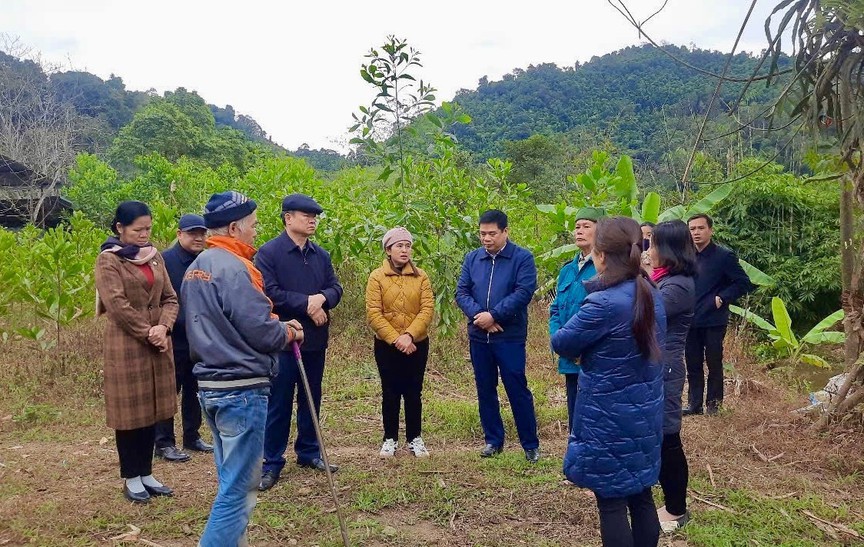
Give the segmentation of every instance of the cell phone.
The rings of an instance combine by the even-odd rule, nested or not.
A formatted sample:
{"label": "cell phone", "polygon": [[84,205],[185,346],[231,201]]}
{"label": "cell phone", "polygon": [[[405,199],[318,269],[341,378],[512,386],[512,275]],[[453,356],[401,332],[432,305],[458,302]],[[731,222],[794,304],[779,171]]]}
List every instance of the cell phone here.
{"label": "cell phone", "polygon": [[643,239],[642,246],[643,251],[647,251],[650,247],[650,239]]}

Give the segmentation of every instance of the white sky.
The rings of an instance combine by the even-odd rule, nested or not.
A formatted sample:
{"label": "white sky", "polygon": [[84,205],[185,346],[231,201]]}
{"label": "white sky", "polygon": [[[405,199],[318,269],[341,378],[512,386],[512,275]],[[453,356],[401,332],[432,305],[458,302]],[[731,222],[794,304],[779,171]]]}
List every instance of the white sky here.
{"label": "white sky", "polygon": [[[199,0],[2,0],[0,32],[15,36],[42,53],[45,59],[107,78],[112,72],[122,77],[128,89],[165,91],[181,87],[197,91],[207,102],[221,106],[232,104],[237,112],[253,116],[276,141],[291,150],[306,142],[312,147],[342,148],[353,113],[375,93],[358,75],[365,52],[382,44],[389,33],[402,37],[421,52],[424,67],[416,73],[439,89],[438,99],[449,100],[459,88],[474,88],[482,75],[494,81],[514,69],[551,61],[564,67],[641,42],[635,30],[604,0],[463,1],[411,2],[370,2],[343,0],[286,2]],[[669,0],[665,10],[647,24],[646,31],[656,40],[728,52],[750,4],[748,0]],[[766,42],[762,28],[767,15],[779,0],[760,0],[738,50],[760,51]],[[624,0],[639,20],[653,13],[664,0]]]}

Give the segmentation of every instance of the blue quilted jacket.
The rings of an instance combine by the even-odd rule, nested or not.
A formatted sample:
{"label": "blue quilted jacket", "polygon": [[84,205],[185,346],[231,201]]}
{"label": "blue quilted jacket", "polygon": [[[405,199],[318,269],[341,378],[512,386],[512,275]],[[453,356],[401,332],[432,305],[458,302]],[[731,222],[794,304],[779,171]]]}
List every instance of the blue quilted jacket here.
{"label": "blue quilted jacket", "polygon": [[[580,357],[582,369],[579,379],[579,390],[574,409],[573,425],[564,462],[564,473],[570,481],[603,497],[624,497],[640,492],[656,483],[659,475],[663,424],[664,396],[663,368],[659,362],[652,363],[641,355],[632,332],[632,324],[636,285],[632,280],[601,290],[595,282],[588,282],[589,294],[576,314],[550,340],[556,353],[572,359]],[[661,294],[654,288],[656,327],[659,348],[664,348],[666,320]]]}

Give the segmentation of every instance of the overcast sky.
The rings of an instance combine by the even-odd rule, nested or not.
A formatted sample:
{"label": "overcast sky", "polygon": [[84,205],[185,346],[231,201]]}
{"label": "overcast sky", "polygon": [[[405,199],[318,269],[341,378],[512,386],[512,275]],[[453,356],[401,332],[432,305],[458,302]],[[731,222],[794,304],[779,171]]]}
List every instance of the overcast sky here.
{"label": "overcast sky", "polygon": [[[302,2],[155,0],[2,0],[0,32],[19,37],[50,61],[107,78],[112,73],[122,77],[128,89],[166,91],[182,86],[198,92],[209,104],[232,104],[237,112],[253,116],[276,141],[291,150],[306,142],[312,147],[340,148],[358,105],[367,104],[375,92],[358,76],[364,54],[394,33],[422,52],[423,68],[417,74],[439,89],[438,99],[449,100],[459,88],[474,88],[483,75],[494,81],[516,68],[550,61],[564,67],[641,42],[635,29],[605,0],[460,1],[372,2],[341,0]],[[646,25],[646,31],[654,40],[728,52],[749,6],[750,0],[669,0],[665,10]],[[763,24],[777,0],[759,1],[739,49],[757,52],[765,47]],[[637,19],[643,19],[661,7],[663,0],[624,0]]]}

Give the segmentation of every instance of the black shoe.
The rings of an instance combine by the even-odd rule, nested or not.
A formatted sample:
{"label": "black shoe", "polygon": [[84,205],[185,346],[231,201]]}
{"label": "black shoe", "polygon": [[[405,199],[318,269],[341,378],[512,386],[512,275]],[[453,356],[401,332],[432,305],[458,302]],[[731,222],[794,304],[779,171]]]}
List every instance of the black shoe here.
{"label": "black shoe", "polygon": [[205,442],[201,438],[197,438],[194,442],[190,443],[184,443],[184,449],[198,452],[207,453],[213,453],[213,446]]}
{"label": "black shoe", "polygon": [[156,448],[155,453],[156,456],[170,462],[185,462],[191,459],[191,456],[180,450],[174,446],[168,446],[170,447]]}
{"label": "black shoe", "polygon": [[266,491],[272,488],[278,482],[280,477],[280,473],[275,471],[267,471],[262,474],[262,477],[258,487],[258,491]]}
{"label": "black shoe", "polygon": [[540,457],[540,453],[539,448],[531,449],[525,450],[525,454],[526,460],[530,463],[537,463]]}
{"label": "black shoe", "polygon": [[[317,471],[326,472],[326,465],[322,458],[316,458],[310,461],[306,462],[297,461],[297,465],[302,468],[309,468],[317,470]],[[330,472],[333,473],[337,472],[340,467],[331,463],[330,468]]]}
{"label": "black shoe", "polygon": [[174,493],[172,489],[164,485],[160,486],[149,486],[145,484],[144,486],[147,493],[152,497],[158,496],[173,497]]}
{"label": "black shoe", "polygon": [[486,444],[484,448],[480,452],[480,456],[484,458],[491,457],[502,452],[504,447],[500,445],[496,446],[491,444]]}
{"label": "black shoe", "polygon": [[706,414],[706,415],[710,416],[714,416],[718,415],[720,410],[720,406],[718,405],[707,405]]}
{"label": "black shoe", "polygon": [[703,413],[703,409],[700,407],[701,408],[696,408],[689,406],[685,406],[682,410],[682,414],[683,416],[694,415],[700,415]]}
{"label": "black shoe", "polygon": [[141,504],[145,504],[149,502],[151,498],[150,494],[146,490],[143,492],[134,492],[130,490],[124,480],[123,491],[124,497],[131,502]]}

